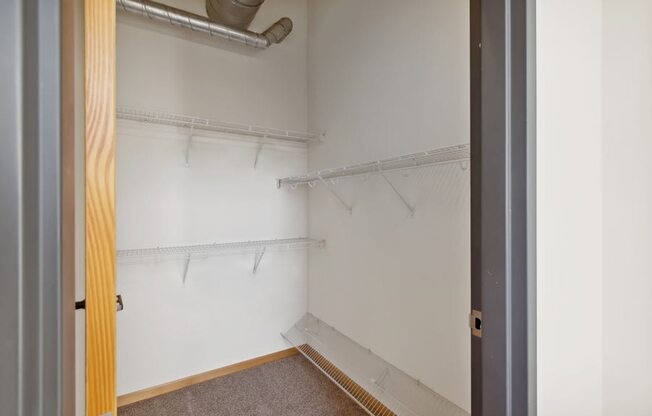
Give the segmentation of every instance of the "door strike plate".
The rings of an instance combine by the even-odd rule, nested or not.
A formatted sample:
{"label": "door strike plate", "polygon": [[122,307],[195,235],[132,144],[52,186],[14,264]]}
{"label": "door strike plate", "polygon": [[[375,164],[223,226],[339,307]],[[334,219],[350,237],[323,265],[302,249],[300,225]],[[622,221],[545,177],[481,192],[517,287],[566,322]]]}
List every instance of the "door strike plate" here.
{"label": "door strike plate", "polygon": [[470,325],[472,335],[479,338],[482,338],[482,311],[473,310],[469,316],[469,327]]}
{"label": "door strike plate", "polygon": [[[116,298],[116,311],[118,312],[124,310],[124,304],[121,295],[117,295]],[[86,300],[84,299],[85,300],[77,301],[75,303],[75,309],[78,310],[82,309],[86,309]]]}

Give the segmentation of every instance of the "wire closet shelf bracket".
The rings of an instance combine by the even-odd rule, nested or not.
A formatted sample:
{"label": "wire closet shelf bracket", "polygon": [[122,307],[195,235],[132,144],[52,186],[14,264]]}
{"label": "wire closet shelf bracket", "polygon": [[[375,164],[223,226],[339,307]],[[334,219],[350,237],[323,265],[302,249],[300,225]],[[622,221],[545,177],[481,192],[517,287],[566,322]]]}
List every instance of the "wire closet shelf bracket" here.
{"label": "wire closet shelf bracket", "polygon": [[313,248],[323,248],[326,241],[308,238],[294,238],[292,239],[282,239],[224,243],[203,244],[197,245],[175,246],[135,249],[117,250],[117,256],[119,263],[134,263],[146,261],[173,260],[184,260],[183,283],[186,279],[191,260],[229,254],[254,254],[254,263],[252,273],[256,274],[264,254],[270,251],[280,251],[307,250]]}
{"label": "wire closet shelf bracket", "polygon": [[305,184],[312,188],[321,183],[333,196],[349,215],[353,215],[353,208],[333,187],[339,178],[363,176],[373,174],[380,175],[408,212],[413,219],[415,215],[415,207],[409,203],[405,196],[385,173],[395,171],[459,163],[464,170],[468,169],[470,158],[470,146],[466,144],[448,147],[386,159],[337,168],[322,170],[300,176],[290,177],[276,180],[279,189],[285,186],[294,189]]}
{"label": "wire closet shelf bracket", "polygon": [[304,132],[252,125],[248,125],[214,120],[193,116],[160,111],[142,110],[124,107],[118,107],[116,111],[118,119],[156,125],[168,126],[189,129],[185,154],[185,166],[190,167],[191,150],[193,142],[193,137],[202,132],[215,133],[227,136],[221,138],[238,139],[243,137],[258,141],[253,167],[256,170],[265,142],[276,141],[307,146],[321,141],[322,135]]}
{"label": "wire closet shelf bracket", "polygon": [[278,179],[277,184],[278,188],[285,186],[293,188],[303,185],[313,186],[318,183],[322,183],[335,180],[339,178],[350,177],[372,174],[382,174],[386,172],[406,169],[410,169],[455,163],[461,163],[464,169],[468,168],[468,163],[471,157],[470,152],[470,145],[464,144],[411,154],[380,160],[342,167],[321,170],[303,175]]}
{"label": "wire closet shelf bracket", "polygon": [[241,124],[214,120],[194,116],[178,114],[167,112],[142,110],[124,107],[118,107],[116,111],[118,119],[128,120],[152,124],[172,126],[191,129],[194,131],[201,131],[240,135],[263,139],[270,139],[279,140],[296,143],[309,144],[320,141],[321,135],[316,134],[275,128]]}

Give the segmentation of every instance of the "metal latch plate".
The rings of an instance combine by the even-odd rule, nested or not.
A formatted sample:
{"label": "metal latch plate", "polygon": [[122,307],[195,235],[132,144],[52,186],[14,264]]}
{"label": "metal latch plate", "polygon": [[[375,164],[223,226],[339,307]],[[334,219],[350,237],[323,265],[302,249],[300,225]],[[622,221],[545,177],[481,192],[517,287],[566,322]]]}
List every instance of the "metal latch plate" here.
{"label": "metal latch plate", "polygon": [[469,327],[470,325],[472,335],[479,338],[482,338],[482,311],[473,310],[469,316]]}

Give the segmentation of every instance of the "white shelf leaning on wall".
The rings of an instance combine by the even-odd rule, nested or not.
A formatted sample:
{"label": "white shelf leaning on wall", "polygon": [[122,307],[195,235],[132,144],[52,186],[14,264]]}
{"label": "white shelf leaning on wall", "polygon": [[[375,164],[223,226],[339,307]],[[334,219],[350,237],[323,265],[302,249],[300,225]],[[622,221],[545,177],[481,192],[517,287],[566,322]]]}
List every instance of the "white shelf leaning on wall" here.
{"label": "white shelf leaning on wall", "polygon": [[[416,379],[384,360],[369,349],[365,348],[321,320],[308,313],[286,332],[282,334],[284,338],[346,393],[372,415],[382,413],[374,413],[365,399],[369,394],[389,409],[381,414],[392,414],[398,416],[470,416],[467,412],[441,395],[435,392]],[[337,377],[343,373],[347,377]]]}

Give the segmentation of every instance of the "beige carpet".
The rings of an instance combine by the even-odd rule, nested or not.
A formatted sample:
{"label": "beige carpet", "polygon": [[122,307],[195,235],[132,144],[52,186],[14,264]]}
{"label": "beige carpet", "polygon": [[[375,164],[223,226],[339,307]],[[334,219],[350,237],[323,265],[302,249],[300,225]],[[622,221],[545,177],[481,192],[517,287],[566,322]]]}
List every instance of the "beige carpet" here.
{"label": "beige carpet", "polygon": [[118,416],[363,416],[368,414],[363,410],[324,375],[302,356],[298,355],[248,370],[199,384],[148,400],[119,408]]}

